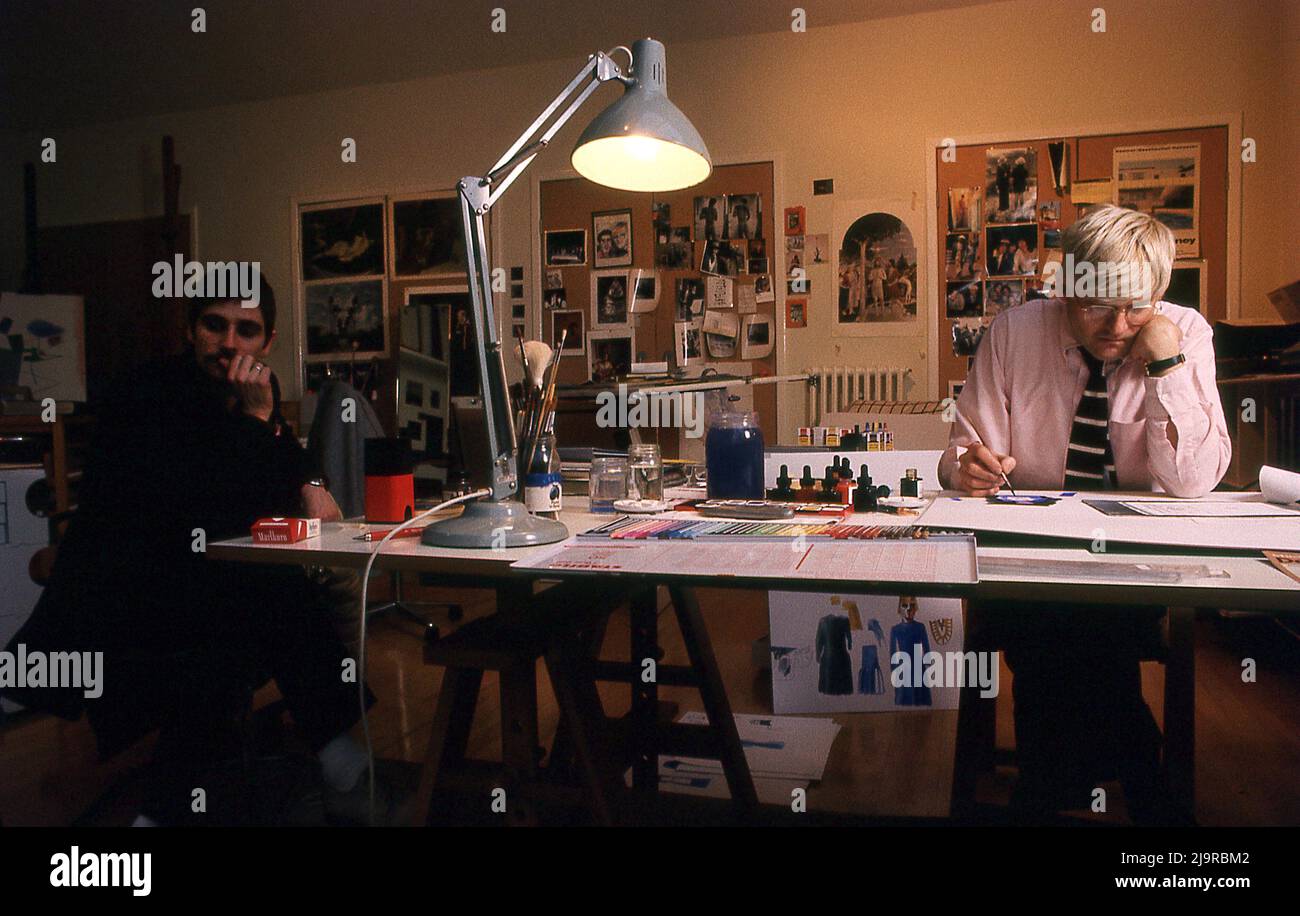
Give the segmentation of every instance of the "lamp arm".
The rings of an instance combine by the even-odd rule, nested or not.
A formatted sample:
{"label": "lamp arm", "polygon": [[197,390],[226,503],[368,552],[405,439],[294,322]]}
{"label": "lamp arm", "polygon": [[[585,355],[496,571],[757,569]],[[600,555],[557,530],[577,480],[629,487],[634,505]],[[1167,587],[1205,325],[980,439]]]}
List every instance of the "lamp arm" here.
{"label": "lamp arm", "polygon": [[[565,88],[496,163],[486,177],[463,177],[457,185],[461,205],[462,225],[466,247],[467,275],[479,373],[482,382],[484,418],[492,462],[490,486],[493,502],[513,499],[517,489],[516,453],[518,446],[501,345],[493,308],[490,264],[484,224],[491,207],[595,90],[603,83],[613,79],[631,83],[608,53],[600,52],[592,56]],[[577,95],[538,140],[530,140],[575,91]]]}

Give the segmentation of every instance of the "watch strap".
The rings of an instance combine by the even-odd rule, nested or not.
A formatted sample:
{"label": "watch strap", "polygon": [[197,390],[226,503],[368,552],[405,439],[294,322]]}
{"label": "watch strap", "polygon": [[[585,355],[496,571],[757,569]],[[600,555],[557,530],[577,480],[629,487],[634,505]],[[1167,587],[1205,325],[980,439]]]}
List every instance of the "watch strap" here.
{"label": "watch strap", "polygon": [[1158,375],[1186,362],[1186,358],[1184,354],[1180,353],[1172,357],[1147,363],[1145,369],[1146,375],[1149,377]]}

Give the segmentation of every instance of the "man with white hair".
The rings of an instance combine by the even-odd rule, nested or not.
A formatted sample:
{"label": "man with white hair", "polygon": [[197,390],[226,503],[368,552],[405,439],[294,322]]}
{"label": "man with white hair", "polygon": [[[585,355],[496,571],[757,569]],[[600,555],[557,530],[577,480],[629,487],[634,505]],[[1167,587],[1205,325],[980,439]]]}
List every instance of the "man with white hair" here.
{"label": "man with white hair", "polygon": [[[1106,205],[1068,227],[1061,236],[1067,277],[1049,277],[1048,292],[1059,298],[1033,300],[999,314],[984,337],[957,403],[957,417],[939,468],[942,485],[980,497],[998,493],[1004,472],[1014,488],[1084,490],[1161,490],[1177,497],[1200,497],[1216,487],[1229,465],[1231,445],[1216,385],[1211,327],[1197,311],[1159,300],[1168,285],[1176,245],[1169,229],[1146,214]],[[1158,650],[1161,609],[1017,602],[979,608],[992,640],[1003,644],[1012,673],[1020,779],[1012,803],[1029,814],[1078,806],[1099,781],[1119,775],[1131,815],[1143,822],[1170,818],[1158,769],[1160,734],[1141,696],[1138,660]]]}

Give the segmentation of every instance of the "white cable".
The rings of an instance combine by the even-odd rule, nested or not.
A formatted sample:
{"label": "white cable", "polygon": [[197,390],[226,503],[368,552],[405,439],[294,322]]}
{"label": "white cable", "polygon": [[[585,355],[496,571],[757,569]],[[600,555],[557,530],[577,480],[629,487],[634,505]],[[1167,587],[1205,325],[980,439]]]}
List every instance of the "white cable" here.
{"label": "white cable", "polygon": [[369,776],[368,795],[368,823],[373,826],[375,791],[374,756],[369,727],[366,703],[366,651],[368,582],[374,562],[385,544],[403,530],[437,512],[454,505],[482,497],[491,495],[491,490],[484,488],[443,502],[410,518],[389,531],[373,548],[363,571],[360,605],[360,632],[358,674],[360,708]]}

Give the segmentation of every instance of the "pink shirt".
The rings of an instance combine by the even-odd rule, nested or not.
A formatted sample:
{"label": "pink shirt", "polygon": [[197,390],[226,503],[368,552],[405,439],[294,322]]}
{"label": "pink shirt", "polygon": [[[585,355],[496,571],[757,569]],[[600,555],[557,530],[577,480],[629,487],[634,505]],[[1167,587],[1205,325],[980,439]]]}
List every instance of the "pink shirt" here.
{"label": "pink shirt", "polygon": [[[1073,417],[1089,374],[1067,320],[1064,299],[1032,300],[997,315],[985,334],[957,403],[958,416],[951,429],[949,447],[940,460],[940,481],[947,488],[955,475],[958,448],[979,441],[995,452],[1015,457],[1017,466],[1008,476],[1014,488],[1055,489],[1063,487],[1066,454]],[[1197,497],[1212,491],[1227,470],[1231,455],[1231,444],[1217,389],[1211,327],[1196,310],[1161,301],[1161,313],[1180,327],[1185,364],[1163,378],[1146,378],[1142,361],[1133,357],[1105,364],[1110,415],[1109,430],[1119,490],[1160,489],[1177,497]],[[1177,449],[1168,442],[1167,425],[1172,422],[1177,430]]]}

